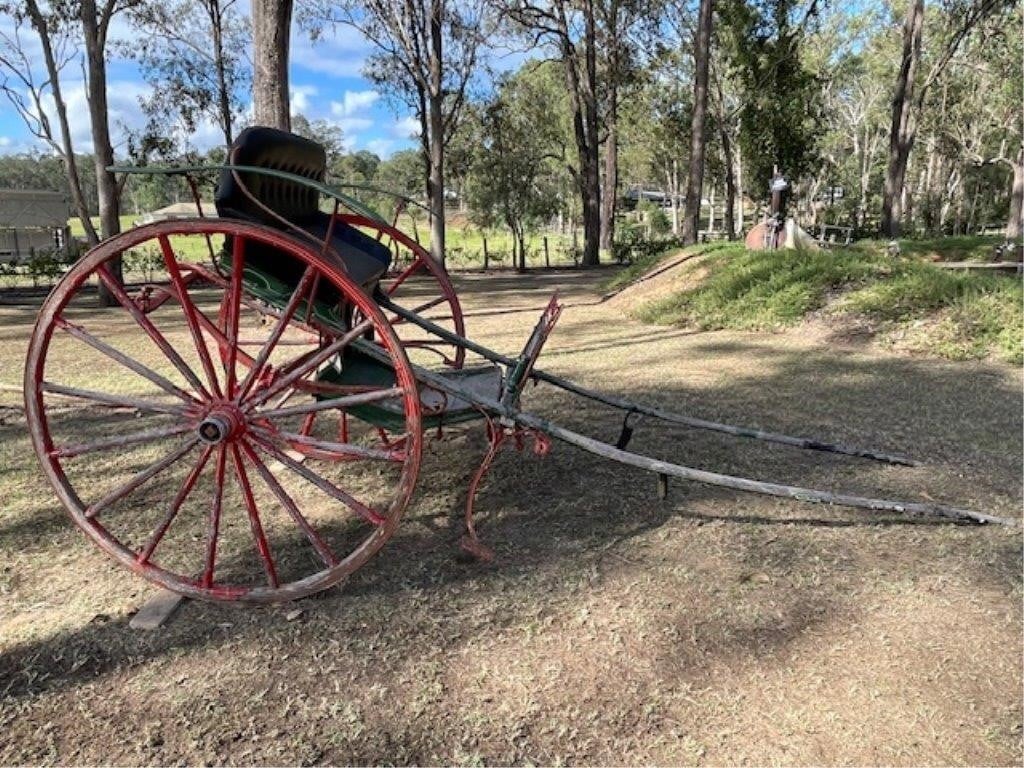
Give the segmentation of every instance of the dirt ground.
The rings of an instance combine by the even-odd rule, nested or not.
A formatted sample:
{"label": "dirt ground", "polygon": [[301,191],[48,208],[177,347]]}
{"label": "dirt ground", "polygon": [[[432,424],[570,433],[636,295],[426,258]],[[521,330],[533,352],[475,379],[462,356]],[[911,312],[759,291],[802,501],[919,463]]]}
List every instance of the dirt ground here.
{"label": "dirt ground", "polygon": [[[493,564],[465,563],[454,544],[466,484],[484,448],[482,436],[472,431],[429,443],[415,500],[398,532],[379,555],[341,587],[289,607],[243,608],[190,602],[158,633],[133,632],[127,622],[153,590],[109,562],[71,525],[37,469],[14,391],[3,390],[0,401],[0,764],[227,764],[412,763],[495,764],[1022,765],[1021,530],[923,521],[815,506],[679,483],[659,502],[654,478],[558,444],[547,458],[505,452],[479,496],[483,536],[498,554]],[[946,501],[1011,517],[1021,514],[1021,371],[997,363],[952,363],[889,353],[797,329],[772,335],[644,327],[598,296],[599,272],[458,276],[471,336],[507,353],[518,351],[551,290],[559,287],[568,305],[541,361],[544,368],[603,389],[703,417],[907,453],[924,462],[917,468],[890,467],[641,422],[630,448],[697,467],[860,493]],[[523,397],[526,408],[613,442],[618,433],[617,414],[537,388]],[[18,388],[25,345],[38,299],[0,300],[0,386]]]}

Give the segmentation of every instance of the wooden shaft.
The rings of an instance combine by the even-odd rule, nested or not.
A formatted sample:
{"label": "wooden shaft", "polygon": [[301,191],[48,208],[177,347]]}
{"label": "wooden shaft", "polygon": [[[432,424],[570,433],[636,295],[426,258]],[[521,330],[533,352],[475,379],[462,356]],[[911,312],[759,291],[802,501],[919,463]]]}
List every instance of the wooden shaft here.
{"label": "wooden shaft", "polygon": [[[886,463],[907,466],[919,466],[919,462],[904,456],[844,445],[811,438],[797,437],[746,427],[719,423],[667,411],[587,388],[534,367],[529,377],[591,400],[625,411],[634,411],[666,422],[698,429],[782,444],[797,448],[848,455]],[[472,341],[459,336],[432,322],[407,311],[390,301],[385,300],[380,303],[404,319],[450,342],[461,346],[491,361],[510,367],[515,366],[516,359],[498,353]]]}
{"label": "wooden shaft", "polygon": [[[1018,525],[1018,521],[951,506],[869,498],[754,480],[707,471],[675,464],[615,448],[611,445],[561,427],[539,416],[505,407],[499,402],[462,388],[444,376],[413,365],[414,373],[419,381],[484,408],[498,415],[502,421],[538,430],[596,455],[655,473],[742,491],[795,499],[801,501],[880,511],[889,511],[918,516],[936,515],[953,519],[967,519],[982,523],[996,523],[1013,526]],[[360,339],[353,344],[365,353],[385,363],[389,360],[387,353],[369,342]]]}

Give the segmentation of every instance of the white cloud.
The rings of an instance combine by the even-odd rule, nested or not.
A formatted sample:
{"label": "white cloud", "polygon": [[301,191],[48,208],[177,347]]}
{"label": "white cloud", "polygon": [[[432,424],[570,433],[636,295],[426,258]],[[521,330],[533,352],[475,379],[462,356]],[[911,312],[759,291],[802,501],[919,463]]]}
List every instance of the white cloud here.
{"label": "white cloud", "polygon": [[[150,93],[150,88],[144,83],[121,80],[110,80],[107,85],[108,116],[112,141],[116,154],[125,144],[128,131],[138,130],[144,127],[146,119],[139,106],[139,98]],[[68,80],[62,84],[68,119],[75,151],[88,153],[93,151],[89,104],[84,82],[80,80]],[[44,108],[53,125],[57,126],[56,107],[51,95],[43,98]]]}
{"label": "white cloud", "polygon": [[371,45],[360,33],[350,27],[342,25],[326,28],[320,38],[315,42],[311,41],[308,34],[296,24],[292,28],[290,57],[292,64],[298,67],[335,78],[356,77],[360,76],[365,60],[372,50]]}
{"label": "white cloud", "polygon": [[387,158],[395,151],[395,142],[390,139],[377,138],[366,142],[366,149],[382,158]]}
{"label": "white cloud", "polygon": [[0,136],[0,147],[7,147],[11,146],[13,142],[11,138],[7,136]]}
{"label": "white cloud", "polygon": [[392,126],[391,131],[392,135],[397,138],[404,139],[414,138],[419,136],[421,127],[420,122],[416,117],[409,116],[400,119]]}
{"label": "white cloud", "polygon": [[355,134],[366,130],[372,126],[374,121],[368,118],[352,117],[342,117],[334,121],[342,130],[343,134],[347,136]]}
{"label": "white cloud", "polygon": [[331,114],[337,117],[351,117],[367,110],[380,99],[380,94],[374,90],[352,91],[344,91],[342,101],[332,101],[330,105]]}
{"label": "white cloud", "polygon": [[309,110],[311,105],[311,97],[318,95],[318,90],[316,86],[309,84],[304,85],[291,86],[290,103],[290,108],[292,113],[306,114]]}

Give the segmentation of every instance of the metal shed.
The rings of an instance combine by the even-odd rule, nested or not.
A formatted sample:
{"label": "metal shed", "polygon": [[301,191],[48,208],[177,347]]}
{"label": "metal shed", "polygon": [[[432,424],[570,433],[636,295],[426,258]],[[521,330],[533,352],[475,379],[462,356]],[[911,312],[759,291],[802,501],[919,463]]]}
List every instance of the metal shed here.
{"label": "metal shed", "polygon": [[71,214],[68,200],[60,191],[0,189],[0,263],[24,260],[41,251],[58,251],[64,249],[70,241],[68,222]]}

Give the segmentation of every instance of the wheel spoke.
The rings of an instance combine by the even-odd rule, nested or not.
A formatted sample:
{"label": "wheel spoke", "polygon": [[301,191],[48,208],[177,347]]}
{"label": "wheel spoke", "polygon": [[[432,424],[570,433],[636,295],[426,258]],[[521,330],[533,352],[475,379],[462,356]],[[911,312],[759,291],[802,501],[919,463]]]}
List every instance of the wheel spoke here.
{"label": "wheel spoke", "polygon": [[261,523],[249,480],[245,470],[237,444],[231,443],[231,450],[235,471],[242,493],[248,514],[251,530],[267,576],[268,582],[273,589],[278,587],[278,578],[268,543]]}
{"label": "wheel spoke", "polygon": [[308,447],[327,454],[334,454],[331,458],[346,457],[402,462],[405,458],[404,453],[393,450],[384,451],[348,443],[325,441],[295,433],[282,431],[273,433],[254,426],[253,431],[262,439],[279,443],[294,444]]}
{"label": "wheel spoke", "polygon": [[205,339],[197,321],[197,310],[189,295],[174,253],[167,236],[162,234],[158,239],[167,269],[177,297],[180,304],[203,367],[211,388],[216,396],[221,398],[222,394],[213,364],[207,348]]}
{"label": "wheel spoke", "polygon": [[256,412],[255,416],[272,419],[310,413],[315,413],[326,410],[343,408],[375,402],[401,396],[404,390],[398,386],[384,389],[376,389],[360,393],[330,399],[320,400],[306,404]]}
{"label": "wheel spoke", "polygon": [[55,448],[50,451],[50,455],[57,458],[69,458],[89,453],[151,442],[190,431],[194,428],[189,424],[178,424],[166,427],[141,431],[126,435],[113,437],[88,443],[74,444]]}
{"label": "wheel spoke", "polygon": [[235,366],[237,361],[239,330],[241,290],[244,265],[244,237],[235,236],[232,246],[232,270],[229,283],[229,288],[225,296],[228,302],[225,333],[228,341],[227,359],[225,363],[226,384],[225,389],[226,396],[230,398],[234,395],[236,376]]}
{"label": "wheel spoke", "polygon": [[142,552],[136,557],[139,564],[148,562],[156,548],[166,533],[182,505],[197,481],[213,450],[214,446],[207,446],[202,452],[198,461],[186,478],[172,502],[164,518],[154,531]]}
{"label": "wheel spoke", "polygon": [[103,510],[135,490],[180,459],[198,443],[198,437],[192,437],[179,447],[163,458],[155,462],[135,475],[128,481],[87,508],[84,513],[87,518],[93,518]]}
{"label": "wheel spoke", "polygon": [[236,360],[241,359],[242,363],[248,366],[252,364],[253,358],[242,350],[237,349],[237,345],[231,343],[223,331],[200,310],[196,309],[196,318],[201,328],[208,332],[221,350],[224,351],[235,348]]}
{"label": "wheel spoke", "polygon": [[290,386],[295,382],[315,369],[324,362],[338,353],[372,326],[371,320],[367,319],[358,324],[344,335],[316,353],[297,366],[275,383],[253,396],[246,405],[246,410],[259,405]]}
{"label": "wheel spoke", "polygon": [[55,324],[75,338],[85,343],[143,377],[167,392],[176,396],[189,403],[199,403],[193,396],[153,370],[133,359],[94,336],[80,327],[59,317],[54,320]]}
{"label": "wheel spoke", "polygon": [[418,258],[408,267],[387,287],[386,291],[388,296],[392,296],[395,292],[410,276],[423,267],[425,263],[421,258]]}
{"label": "wheel spoke", "polygon": [[241,448],[245,455],[253,465],[264,481],[288,512],[296,524],[304,533],[326,566],[332,567],[338,563],[337,558],[328,546],[321,538],[302,514],[295,503],[273,475],[269,469],[256,453],[248,442],[241,440]]}
{"label": "wheel spoke", "polygon": [[[447,301],[447,297],[442,295],[430,301],[416,307],[408,311],[413,314],[420,314]],[[405,319],[395,315],[388,319],[392,326],[398,325],[407,321]]]}
{"label": "wheel spoke", "polygon": [[304,295],[308,289],[316,273],[315,268],[309,265],[291,296],[284,310],[278,318],[270,336],[264,344],[242,382],[237,393],[236,402],[241,401],[247,394],[249,390],[258,377],[295,313]]}
{"label": "wheel spoke", "polygon": [[222,443],[218,449],[218,453],[215,466],[214,487],[214,494],[208,523],[205,567],[202,579],[202,586],[208,588],[212,585],[215,570],[216,554],[219,535],[220,520],[223,496],[225,474],[226,452],[226,447]]}
{"label": "wheel spoke", "polygon": [[143,329],[170,361],[192,386],[206,398],[210,397],[209,393],[190,366],[186,363],[149,318],[135,303],[127,294],[122,286],[113,276],[104,264],[97,271],[99,278],[122,306]]}
{"label": "wheel spoke", "polygon": [[327,480],[313,472],[278,449],[269,441],[254,433],[254,440],[262,450],[324,492],[352,509],[359,517],[372,524],[378,526],[386,522],[385,518]]}
{"label": "wheel spoke", "polygon": [[164,413],[182,416],[186,413],[183,408],[156,403],[132,397],[79,389],[44,381],[39,388],[45,393],[90,401],[112,407],[132,408],[137,410],[158,413]]}

